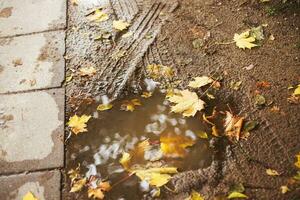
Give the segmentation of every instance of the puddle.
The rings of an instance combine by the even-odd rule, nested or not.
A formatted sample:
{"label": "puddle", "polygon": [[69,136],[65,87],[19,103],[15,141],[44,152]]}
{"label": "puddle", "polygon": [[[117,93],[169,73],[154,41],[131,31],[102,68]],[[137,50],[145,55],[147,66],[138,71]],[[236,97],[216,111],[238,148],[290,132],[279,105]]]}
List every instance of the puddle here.
{"label": "puddle", "polygon": [[[147,139],[154,144],[159,144],[160,136],[166,134],[174,134],[188,137],[194,140],[195,144],[187,149],[186,157],[182,158],[162,157],[162,160],[170,166],[177,167],[179,171],[185,171],[208,167],[211,163],[213,150],[209,146],[209,139],[202,139],[197,136],[197,132],[202,131],[208,131],[207,126],[200,121],[201,113],[192,118],[185,118],[181,116],[183,115],[170,113],[170,109],[169,102],[165,100],[164,95],[157,93],[151,97],[146,99],[136,96],[130,96],[125,99],[131,99],[136,98],[140,99],[142,106],[138,106],[135,111],[131,112],[120,110],[122,100],[113,103],[114,107],[110,110],[101,112],[96,111],[97,103],[88,106],[82,111],[77,114],[89,114],[94,117],[88,122],[88,132],[71,137],[67,149],[67,170],[74,168],[80,163],[82,171],[88,177],[92,175],[98,175],[103,179],[108,178],[113,185],[118,182],[128,175],[120,165],[119,160],[123,151],[127,152],[133,149],[136,144]],[[106,194],[107,199],[129,199],[127,200],[141,199],[150,195],[151,191],[147,184],[143,183],[136,176],[132,176],[119,184]],[[150,160],[153,154],[145,154]],[[86,195],[86,191],[82,191]]]}

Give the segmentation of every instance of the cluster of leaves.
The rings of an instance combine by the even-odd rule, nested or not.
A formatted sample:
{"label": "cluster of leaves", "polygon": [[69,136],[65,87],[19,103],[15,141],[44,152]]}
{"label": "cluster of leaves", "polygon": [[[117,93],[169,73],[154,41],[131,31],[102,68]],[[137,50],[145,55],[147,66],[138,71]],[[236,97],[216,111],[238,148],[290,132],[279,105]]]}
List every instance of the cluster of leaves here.
{"label": "cluster of leaves", "polygon": [[73,193],[81,191],[84,187],[87,187],[88,189],[88,197],[91,198],[100,199],[104,199],[105,195],[105,192],[108,192],[111,188],[110,183],[106,181],[102,181],[101,179],[94,176],[89,177],[89,179],[80,174],[80,165],[75,169],[71,169],[68,173],[69,177],[71,181],[71,188],[70,192]]}

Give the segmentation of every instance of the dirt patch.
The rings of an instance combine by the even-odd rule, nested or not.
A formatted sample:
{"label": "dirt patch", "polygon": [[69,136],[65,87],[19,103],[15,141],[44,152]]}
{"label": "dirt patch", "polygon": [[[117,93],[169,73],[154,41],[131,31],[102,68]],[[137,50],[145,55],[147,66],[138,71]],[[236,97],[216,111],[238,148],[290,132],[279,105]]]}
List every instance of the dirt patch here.
{"label": "dirt patch", "polygon": [[[118,45],[98,43],[90,39],[85,39],[89,44],[83,54],[78,57],[73,53],[80,50],[73,44],[74,32],[69,31],[69,40],[67,54],[70,58],[68,65],[69,72],[77,70],[79,66],[93,64],[100,72],[96,78],[86,79],[78,78],[67,87],[68,103],[68,112],[76,112],[77,105],[81,103],[83,98],[93,98],[101,93],[112,94],[117,91],[122,95],[123,89],[135,90],[140,88],[139,82],[143,77],[146,65],[154,63],[176,67],[177,78],[182,81],[182,86],[186,85],[191,78],[199,75],[219,75],[223,77],[221,90],[216,94],[216,99],[223,105],[228,104],[235,113],[259,121],[259,126],[250,136],[247,141],[242,141],[237,144],[227,145],[227,142],[217,140],[216,144],[223,146],[224,151],[220,152],[218,162],[213,163],[209,168],[186,172],[175,177],[172,182],[178,194],[171,193],[165,198],[176,199],[182,199],[188,195],[191,189],[199,191],[208,199],[227,194],[231,185],[242,182],[250,199],[258,199],[267,200],[271,199],[288,200],[299,198],[299,188],[294,188],[289,192],[283,195],[280,191],[280,186],[288,184],[288,180],[297,172],[294,166],[295,156],[300,150],[299,124],[300,116],[300,105],[291,105],[287,100],[291,93],[287,88],[291,85],[299,85],[300,61],[299,4],[288,1],[284,6],[276,2],[263,4],[255,1],[186,0],[180,2],[179,7],[171,13],[156,38],[149,44],[149,48],[141,55],[134,53],[128,57],[112,61],[110,56],[117,51]],[[267,24],[264,28],[265,39],[260,47],[244,51],[237,48],[234,44],[220,45],[215,43],[224,43],[231,42],[235,33],[240,33],[248,28],[263,24]],[[95,28],[88,27],[80,20],[80,25],[76,24],[75,9],[71,11],[71,26],[79,26],[80,31],[94,34]],[[122,75],[117,83],[127,81],[117,90],[110,90],[115,84],[109,76],[106,80],[105,75],[116,74],[114,75],[126,74],[127,70],[132,74],[130,78]],[[255,96],[258,90],[267,100],[267,106],[261,107],[255,106]],[[265,172],[266,168],[276,169],[282,174],[278,177],[267,176]],[[270,88],[266,89],[257,88],[256,84],[259,80],[270,82]],[[231,82],[241,81],[241,87],[237,90],[231,89]],[[136,57],[142,57],[133,63],[126,59]],[[272,112],[272,106],[278,107],[280,112]],[[133,15],[132,20],[138,19],[138,15]],[[113,36],[118,44],[118,36]],[[137,2],[138,8],[143,3]],[[139,67],[127,68],[134,65]],[[267,39],[272,35],[273,39]],[[80,36],[77,40],[81,41]]]}

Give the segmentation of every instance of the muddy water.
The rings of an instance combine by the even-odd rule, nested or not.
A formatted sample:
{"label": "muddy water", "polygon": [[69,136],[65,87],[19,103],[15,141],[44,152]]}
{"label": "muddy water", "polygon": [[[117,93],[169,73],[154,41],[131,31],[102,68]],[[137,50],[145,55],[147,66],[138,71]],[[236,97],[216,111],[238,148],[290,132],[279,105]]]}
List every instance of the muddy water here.
{"label": "muddy water", "polygon": [[[187,136],[196,141],[194,146],[187,148],[187,155],[183,158],[168,158],[162,157],[162,160],[170,166],[178,167],[179,171],[184,171],[202,168],[209,166],[212,160],[212,150],[209,146],[209,139],[202,139],[197,136],[198,131],[206,131],[207,127],[200,121],[200,114],[192,118],[184,118],[179,114],[170,113],[170,107],[168,101],[166,101],[163,95],[158,93],[149,98],[145,99],[138,96],[130,96],[125,99],[130,99],[137,98],[141,100],[142,105],[137,107],[135,111],[132,112],[120,110],[122,100],[118,102],[113,102],[114,106],[111,110],[99,112],[95,110],[99,102],[86,107],[78,114],[89,114],[93,116],[88,123],[88,132],[76,136],[72,136],[69,143],[67,151],[67,162],[68,170],[76,167],[79,162],[81,165],[82,171],[88,177],[91,175],[97,175],[104,179],[110,180],[112,185],[123,179],[127,174],[119,163],[119,160],[123,151],[129,152],[136,144],[148,138],[151,144],[159,144],[159,139],[162,134],[169,133]],[[140,199],[151,194],[151,189],[145,183],[141,182],[134,175],[114,187],[107,195],[108,199],[127,199],[129,200]],[[154,155],[144,155],[150,157]]]}

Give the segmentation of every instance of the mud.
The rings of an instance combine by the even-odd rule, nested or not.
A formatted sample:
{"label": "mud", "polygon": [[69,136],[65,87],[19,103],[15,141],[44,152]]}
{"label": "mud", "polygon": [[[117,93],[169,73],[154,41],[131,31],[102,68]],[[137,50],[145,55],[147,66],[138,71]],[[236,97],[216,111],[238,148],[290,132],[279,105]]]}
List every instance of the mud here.
{"label": "mud", "polygon": [[[285,200],[300,199],[300,193],[299,188],[292,186],[292,190],[285,194],[281,194],[279,186],[288,184],[288,180],[297,172],[294,166],[295,156],[300,150],[300,139],[299,135],[300,125],[300,106],[288,103],[287,99],[292,92],[286,88],[290,85],[298,85],[300,80],[300,50],[299,46],[300,38],[299,27],[300,23],[299,4],[288,1],[283,7],[278,1],[264,4],[254,1],[181,0],[178,7],[174,2],[165,3],[171,8],[176,5],[176,9],[171,10],[161,29],[153,39],[147,43],[141,43],[147,47],[140,51],[138,44],[133,50],[129,41],[124,44],[117,35],[112,37],[116,44],[106,44],[95,42],[82,34],[87,33],[93,35],[100,31],[100,27],[90,27],[80,16],[90,8],[100,6],[95,4],[91,5],[83,11],[78,12],[75,7],[69,5],[69,29],[67,41],[68,70],[76,70],[79,66],[90,65],[95,66],[99,71],[96,77],[82,80],[79,76],[67,86],[68,104],[68,112],[74,113],[82,100],[97,94],[108,94],[116,97],[124,90],[140,89],[139,82],[144,75],[144,67],[149,64],[156,63],[175,67],[178,79],[182,80],[183,87],[193,77],[200,75],[223,75],[222,86],[216,95],[216,99],[223,105],[227,104],[242,116],[259,121],[259,127],[253,131],[248,139],[237,144],[228,144],[222,140],[217,139],[217,143],[223,143],[223,151],[219,152],[217,161],[206,169],[193,170],[180,174],[173,179],[172,183],[178,193],[171,193],[165,198],[174,199],[182,199],[187,196],[191,189],[199,191],[208,199],[227,194],[231,185],[242,182],[246,189],[245,193],[252,199],[267,200],[272,199]],[[234,33],[239,33],[250,27],[257,26],[262,24],[268,24],[264,27],[265,39],[260,47],[244,51],[237,48],[234,44],[224,45],[217,45],[216,43],[232,41]],[[138,23],[139,17],[143,16],[142,7],[150,9],[150,13],[157,2],[136,2],[137,7],[131,8],[130,15],[123,11],[117,11],[113,17],[131,20],[132,24]],[[261,107],[254,106],[254,97],[258,90],[267,100],[267,106]],[[111,57],[113,53],[123,49],[127,45],[129,54],[114,61]],[[271,85],[270,89],[256,89],[256,81],[268,81]],[[281,175],[277,177],[268,176],[265,172],[266,168],[276,169]],[[230,89],[231,81],[242,81],[241,87],[237,90]],[[203,42],[198,48],[194,48],[193,42],[199,38]],[[271,112],[272,105],[280,107],[280,112]],[[78,32],[71,31],[73,26],[79,27]],[[108,2],[116,10],[116,2]],[[271,34],[275,37],[275,41],[268,39]],[[126,6],[128,1],[122,1]]]}

